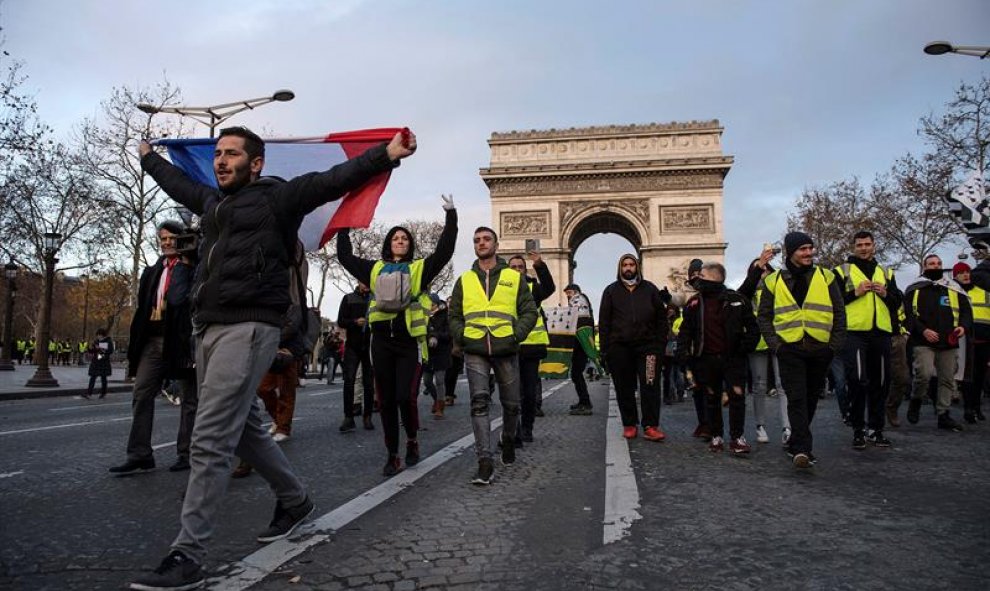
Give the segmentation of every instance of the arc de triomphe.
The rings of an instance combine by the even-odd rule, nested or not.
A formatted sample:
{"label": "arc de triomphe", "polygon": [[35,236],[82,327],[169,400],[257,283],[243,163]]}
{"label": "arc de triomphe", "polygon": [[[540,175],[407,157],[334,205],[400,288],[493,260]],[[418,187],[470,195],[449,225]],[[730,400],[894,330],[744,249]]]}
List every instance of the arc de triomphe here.
{"label": "arc de triomphe", "polygon": [[723,239],[723,183],[734,159],[723,154],[720,140],[723,129],[718,120],[698,122],[593,127],[540,131],[517,131],[491,134],[491,165],[479,171],[490,191],[493,225],[499,233],[500,253],[507,257],[524,251],[526,239],[540,239],[542,255],[557,282],[558,293],[546,303],[553,305],[563,303],[562,287],[573,279],[573,254],[584,240],[598,233],[618,233],[634,245],[641,258],[645,277],[660,286],[667,285],[673,290],[682,285],[690,258],[722,261],[726,244]]}

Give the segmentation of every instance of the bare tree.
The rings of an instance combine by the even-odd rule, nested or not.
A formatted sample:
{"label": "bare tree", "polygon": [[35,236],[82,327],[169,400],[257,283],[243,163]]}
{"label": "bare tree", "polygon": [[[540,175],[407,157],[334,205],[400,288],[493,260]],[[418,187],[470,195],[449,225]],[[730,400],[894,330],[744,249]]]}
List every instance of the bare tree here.
{"label": "bare tree", "polygon": [[909,154],[897,160],[888,172],[877,177],[871,189],[869,207],[869,218],[873,221],[872,229],[883,252],[891,264],[908,263],[920,265],[924,257],[935,249],[963,235],[964,231],[959,222],[946,207],[943,197],[953,186],[953,165],[939,154],[927,154],[919,158]]}
{"label": "bare tree", "polygon": [[[79,165],[78,156],[60,143],[49,150],[31,150],[9,171],[0,187],[9,205],[0,216],[0,235],[5,238],[0,244],[0,251],[24,268],[44,278],[45,259],[44,236],[48,232],[57,233],[60,237],[56,247],[63,260],[78,260],[82,251],[100,241],[107,232],[108,219],[99,201],[93,197],[95,190],[88,176]],[[45,310],[41,306],[36,327],[46,323],[42,317]],[[75,269],[79,266],[64,266],[60,270]]]}
{"label": "bare tree", "polygon": [[[320,307],[325,296],[325,289],[327,282],[344,294],[352,291],[356,281],[340,264],[336,255],[336,240],[331,240],[321,250],[308,253],[311,277],[318,273],[320,278],[318,294],[310,293],[313,306]],[[390,227],[376,222],[370,228],[351,231],[350,236],[354,254],[361,258],[376,260],[381,258],[384,239]],[[415,238],[416,250],[413,257],[420,258],[432,254],[435,250],[444,226],[443,222],[419,220],[411,220],[398,224],[410,230]],[[426,289],[439,293],[448,291],[453,285],[453,266],[449,262]]]}
{"label": "bare tree", "polygon": [[938,155],[965,173],[975,169],[980,171],[987,179],[988,149],[990,142],[990,78],[984,76],[979,82],[973,85],[962,83],[957,90],[955,98],[946,105],[946,111],[940,115],[931,114],[921,119],[919,131],[934,148]]}
{"label": "bare tree", "polygon": [[872,230],[876,227],[875,220],[869,210],[868,198],[857,177],[832,183],[824,187],[807,189],[802,194],[795,206],[795,210],[787,217],[788,231],[802,231],[811,236],[814,241],[817,253],[816,258],[822,266],[833,267],[843,263],[850,252],[850,240],[853,233],[861,229]]}
{"label": "bare tree", "polygon": [[130,260],[129,271],[131,295],[136,298],[141,269],[149,264],[149,246],[153,248],[155,224],[167,216],[175,217],[175,208],[150,178],[143,174],[137,152],[138,143],[144,138],[178,136],[185,133],[181,120],[155,118],[136,109],[138,102],[160,106],[181,101],[181,91],[166,79],[151,88],[116,87],[112,90],[109,98],[101,102],[99,116],[84,120],[76,134],[86,171],[100,186],[100,199],[110,217],[117,222],[115,232],[121,239],[113,244],[122,244]]}
{"label": "bare tree", "polygon": [[0,174],[7,170],[14,160],[41,145],[50,145],[50,139],[46,133],[50,130],[37,118],[37,108],[33,97],[24,92],[22,88],[28,77],[22,73],[23,63],[12,58],[7,50],[0,49]]}

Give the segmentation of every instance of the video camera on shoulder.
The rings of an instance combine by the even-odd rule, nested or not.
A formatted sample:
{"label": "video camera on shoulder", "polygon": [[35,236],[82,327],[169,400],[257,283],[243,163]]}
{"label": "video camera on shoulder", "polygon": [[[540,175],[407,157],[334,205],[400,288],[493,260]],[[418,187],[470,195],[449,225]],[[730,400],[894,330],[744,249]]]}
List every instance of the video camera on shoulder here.
{"label": "video camera on shoulder", "polygon": [[187,228],[184,232],[176,236],[176,251],[181,255],[194,260],[198,258],[198,252],[202,237],[200,232],[191,228]]}

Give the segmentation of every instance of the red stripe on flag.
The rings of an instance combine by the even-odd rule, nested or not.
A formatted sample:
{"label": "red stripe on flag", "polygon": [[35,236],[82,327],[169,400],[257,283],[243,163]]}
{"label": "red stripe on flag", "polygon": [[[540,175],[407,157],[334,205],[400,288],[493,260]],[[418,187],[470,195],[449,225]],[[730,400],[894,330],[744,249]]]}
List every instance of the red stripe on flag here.
{"label": "red stripe on flag", "polygon": [[[320,248],[331,240],[340,228],[367,228],[372,222],[377,205],[390,177],[390,173],[386,172],[369,179],[366,183],[344,196],[338,208],[325,229],[320,242]],[[382,143],[390,141],[402,128],[383,128],[377,129],[327,134],[325,142],[339,143],[349,160]]]}

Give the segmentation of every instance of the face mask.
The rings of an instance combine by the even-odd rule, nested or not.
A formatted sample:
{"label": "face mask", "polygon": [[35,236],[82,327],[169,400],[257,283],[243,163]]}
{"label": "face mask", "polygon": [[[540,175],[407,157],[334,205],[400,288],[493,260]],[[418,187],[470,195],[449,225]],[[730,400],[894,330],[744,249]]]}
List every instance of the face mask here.
{"label": "face mask", "polygon": [[943,275],[943,270],[940,269],[936,270],[929,269],[924,271],[923,274],[924,277],[930,280],[935,281],[942,279]]}
{"label": "face mask", "polygon": [[695,279],[695,283],[694,287],[701,293],[715,293],[723,289],[724,285],[722,283],[704,279],[699,278]]}

